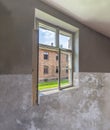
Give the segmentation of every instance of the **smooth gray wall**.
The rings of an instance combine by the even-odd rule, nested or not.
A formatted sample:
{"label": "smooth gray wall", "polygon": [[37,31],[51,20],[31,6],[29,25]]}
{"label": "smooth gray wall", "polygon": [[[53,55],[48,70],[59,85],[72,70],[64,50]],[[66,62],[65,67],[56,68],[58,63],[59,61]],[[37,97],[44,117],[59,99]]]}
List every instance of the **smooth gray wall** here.
{"label": "smooth gray wall", "polygon": [[110,62],[109,58],[110,54],[110,39],[96,32],[73,19],[54,9],[43,3],[38,0],[18,0],[20,1],[14,0],[0,0],[0,74],[19,73],[31,73],[32,67],[32,32],[34,21],[34,8],[38,8],[50,14],[78,27],[80,30],[80,36],[79,40],[80,44],[79,49],[79,68],[80,72],[110,72]]}

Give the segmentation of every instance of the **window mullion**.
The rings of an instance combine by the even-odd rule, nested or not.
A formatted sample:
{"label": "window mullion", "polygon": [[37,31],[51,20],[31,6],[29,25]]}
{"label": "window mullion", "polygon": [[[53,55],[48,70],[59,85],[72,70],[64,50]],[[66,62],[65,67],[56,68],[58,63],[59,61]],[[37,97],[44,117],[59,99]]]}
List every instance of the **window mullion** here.
{"label": "window mullion", "polygon": [[56,31],[56,47],[59,48],[59,28],[57,26]]}
{"label": "window mullion", "polygon": [[73,40],[74,36],[72,33],[72,62],[71,60],[72,64],[72,87],[73,85],[73,77],[74,79],[73,75],[74,69],[73,70],[74,66],[74,58],[73,60],[74,56],[74,41],[73,43],[74,39]]}
{"label": "window mullion", "polygon": [[59,69],[58,74],[58,87],[60,91],[60,69],[61,71],[60,67],[61,69],[60,64],[60,54],[59,41],[59,28],[57,26],[56,33],[56,46],[58,49],[58,71]]}
{"label": "window mullion", "polygon": [[39,22],[37,21],[36,25],[37,23],[37,36],[38,36],[36,40],[38,42],[36,44],[37,50],[36,54],[37,52],[37,66],[36,64],[37,72],[37,78],[36,76],[37,80],[36,91],[36,103],[39,104],[39,93],[38,89],[39,75],[39,70],[38,72],[39,68]]}

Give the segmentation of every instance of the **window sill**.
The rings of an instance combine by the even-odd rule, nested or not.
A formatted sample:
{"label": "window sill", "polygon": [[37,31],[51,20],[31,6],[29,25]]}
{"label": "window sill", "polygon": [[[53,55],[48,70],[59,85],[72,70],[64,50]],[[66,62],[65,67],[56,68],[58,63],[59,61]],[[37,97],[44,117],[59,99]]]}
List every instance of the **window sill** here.
{"label": "window sill", "polygon": [[40,97],[43,96],[53,94],[60,92],[64,92],[70,90],[74,90],[75,88],[75,90],[79,88],[78,86],[71,86],[73,87],[66,88],[59,90],[58,88],[52,89],[47,90],[39,91],[39,95]]}

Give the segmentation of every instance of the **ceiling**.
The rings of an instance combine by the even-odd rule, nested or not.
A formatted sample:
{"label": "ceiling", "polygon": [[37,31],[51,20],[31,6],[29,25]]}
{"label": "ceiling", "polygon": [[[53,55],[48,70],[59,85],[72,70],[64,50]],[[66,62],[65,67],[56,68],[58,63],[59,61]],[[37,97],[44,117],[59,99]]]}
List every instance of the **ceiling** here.
{"label": "ceiling", "polygon": [[45,2],[58,9],[59,9],[68,15],[76,19],[84,24],[101,33],[109,37],[110,37],[110,0],[42,0]]}

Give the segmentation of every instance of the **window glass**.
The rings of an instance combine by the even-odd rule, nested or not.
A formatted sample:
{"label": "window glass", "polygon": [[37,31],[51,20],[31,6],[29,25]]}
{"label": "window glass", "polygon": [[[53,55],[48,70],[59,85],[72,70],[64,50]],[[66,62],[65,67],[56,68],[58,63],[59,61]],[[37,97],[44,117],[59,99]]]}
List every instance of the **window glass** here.
{"label": "window glass", "polygon": [[72,85],[72,53],[67,52],[65,51],[61,51],[60,58],[60,70],[61,68],[60,73],[60,87],[63,88],[63,87]]}
{"label": "window glass", "polygon": [[44,66],[44,74],[48,74],[48,66]]}
{"label": "window glass", "polygon": [[72,40],[71,36],[72,38],[71,34],[61,31],[60,30],[59,39],[59,47],[62,49],[67,49],[71,50],[72,48]]}
{"label": "window glass", "polygon": [[58,60],[58,53],[56,56],[56,60]]}
{"label": "window glass", "polygon": [[68,66],[66,66],[66,73],[68,73]]}
{"label": "window glass", "polygon": [[44,59],[47,60],[48,60],[48,52],[44,52]]}
{"label": "window glass", "polygon": [[56,36],[55,29],[46,25],[40,24],[39,27],[39,44],[41,44],[51,46],[56,46],[55,39]]}
{"label": "window glass", "polygon": [[56,66],[56,73],[58,73],[58,66]]}

